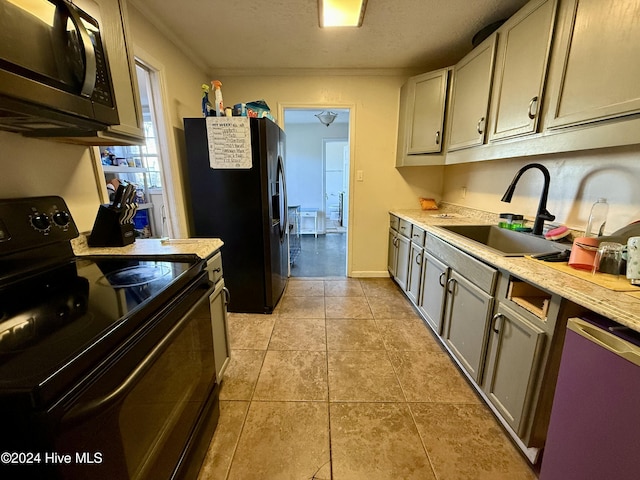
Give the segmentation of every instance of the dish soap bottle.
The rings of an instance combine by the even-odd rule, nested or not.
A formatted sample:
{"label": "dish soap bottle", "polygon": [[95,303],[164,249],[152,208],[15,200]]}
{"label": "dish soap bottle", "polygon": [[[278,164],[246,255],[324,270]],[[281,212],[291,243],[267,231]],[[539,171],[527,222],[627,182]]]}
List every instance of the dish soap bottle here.
{"label": "dish soap bottle", "polygon": [[213,80],[211,83],[214,88],[215,112],[217,117],[224,116],[224,108],[221,88],[222,84],[219,80]]}
{"label": "dish soap bottle", "polygon": [[603,235],[608,213],[609,207],[606,198],[599,198],[592,206],[585,232],[585,237],[597,237]]}

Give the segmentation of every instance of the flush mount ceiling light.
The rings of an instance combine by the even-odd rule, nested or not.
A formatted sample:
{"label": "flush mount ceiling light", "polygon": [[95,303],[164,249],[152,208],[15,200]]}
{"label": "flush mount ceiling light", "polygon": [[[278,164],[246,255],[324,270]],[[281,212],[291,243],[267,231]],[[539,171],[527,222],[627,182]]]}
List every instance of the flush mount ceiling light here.
{"label": "flush mount ceiling light", "polygon": [[320,122],[323,124],[328,127],[335,119],[336,118],[338,114],[328,111],[323,111],[322,113],[314,115],[320,120]]}
{"label": "flush mount ceiling light", "polygon": [[318,0],[319,20],[320,27],[359,27],[362,25],[365,9],[367,4],[367,0]]}

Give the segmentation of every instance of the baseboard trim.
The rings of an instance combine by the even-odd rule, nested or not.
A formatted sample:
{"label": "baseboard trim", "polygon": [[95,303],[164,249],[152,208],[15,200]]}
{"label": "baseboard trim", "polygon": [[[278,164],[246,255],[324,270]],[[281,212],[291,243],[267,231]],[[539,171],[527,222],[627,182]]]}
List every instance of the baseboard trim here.
{"label": "baseboard trim", "polygon": [[352,271],[349,276],[355,278],[389,278],[389,271]]}

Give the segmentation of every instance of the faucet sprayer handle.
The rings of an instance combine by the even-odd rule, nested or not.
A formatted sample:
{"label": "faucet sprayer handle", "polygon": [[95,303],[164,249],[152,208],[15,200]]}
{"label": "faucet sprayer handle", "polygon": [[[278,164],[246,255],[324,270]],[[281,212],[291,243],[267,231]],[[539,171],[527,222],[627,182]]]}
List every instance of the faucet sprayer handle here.
{"label": "faucet sprayer handle", "polygon": [[548,212],[548,210],[544,209],[545,210],[541,212],[536,216],[539,218],[546,221],[551,221],[555,220],[556,217]]}

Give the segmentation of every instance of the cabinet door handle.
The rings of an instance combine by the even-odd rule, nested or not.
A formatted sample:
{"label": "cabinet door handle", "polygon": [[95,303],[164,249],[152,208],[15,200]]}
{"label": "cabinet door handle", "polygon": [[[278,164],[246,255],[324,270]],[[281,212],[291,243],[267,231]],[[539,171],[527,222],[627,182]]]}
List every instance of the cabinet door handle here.
{"label": "cabinet door handle", "polygon": [[500,332],[497,325],[498,320],[504,317],[504,315],[500,313],[496,313],[492,318],[492,330],[497,334],[501,333]]}
{"label": "cabinet door handle", "polygon": [[481,118],[478,122],[477,126],[477,130],[478,134],[482,135],[484,131],[484,125],[485,117],[481,117]]}
{"label": "cabinet door handle", "polygon": [[417,255],[415,258],[415,260],[417,265],[421,265],[421,255]]}
{"label": "cabinet door handle", "polygon": [[[537,113],[537,108],[538,96],[534,96],[531,100],[529,104],[528,113],[528,117],[533,120],[536,117]],[[535,106],[535,113],[533,110],[534,104]]]}
{"label": "cabinet door handle", "polygon": [[227,306],[230,302],[230,294],[229,290],[225,287],[223,287],[223,291],[225,299],[225,306]]}
{"label": "cabinet door handle", "polygon": [[440,131],[436,131],[435,136],[435,144],[438,145],[440,144]]}
{"label": "cabinet door handle", "polygon": [[445,283],[446,272],[442,272],[439,277],[439,283],[443,288],[445,287]]}
{"label": "cabinet door handle", "polygon": [[[457,282],[454,278],[452,278],[447,281],[447,289],[448,293],[453,294],[454,294],[455,288],[455,286]],[[450,287],[453,285],[453,288]]]}

